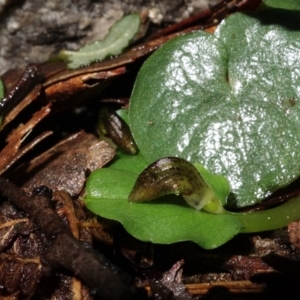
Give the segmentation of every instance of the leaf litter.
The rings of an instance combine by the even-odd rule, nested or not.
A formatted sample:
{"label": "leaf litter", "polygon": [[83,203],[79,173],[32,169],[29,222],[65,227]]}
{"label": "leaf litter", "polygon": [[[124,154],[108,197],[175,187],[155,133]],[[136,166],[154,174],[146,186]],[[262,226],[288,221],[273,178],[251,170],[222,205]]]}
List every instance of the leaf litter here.
{"label": "leaf litter", "polygon": [[[19,264],[17,267],[12,265],[12,269],[17,270],[23,274],[23,275],[28,274],[25,276],[32,284],[32,288],[22,289],[22,283],[15,280],[13,281],[15,286],[10,289],[16,291],[6,294],[0,295],[5,299],[13,298],[16,299],[21,299],[26,294],[28,298],[32,297],[36,297],[41,300],[45,295],[49,295],[48,298],[56,296],[59,299],[65,299],[69,296],[71,297],[75,295],[84,299],[91,299],[97,296],[91,296],[90,292],[95,290],[86,288],[85,284],[82,285],[79,281],[77,277],[73,277],[68,274],[60,268],[60,273],[56,273],[57,267],[58,267],[55,263],[51,268],[45,264],[43,259],[42,264],[43,268],[47,267],[44,273],[40,276],[40,280],[33,280],[39,275],[35,275],[25,268],[26,263],[26,261],[28,265],[33,265],[33,269],[37,267],[39,261],[39,256],[43,258],[45,253],[41,247],[49,245],[49,238],[46,237],[44,232],[37,233],[38,229],[36,224],[32,223],[33,225],[28,225],[32,221],[32,216],[20,211],[13,211],[17,209],[10,204],[11,207],[8,214],[11,215],[3,222],[7,226],[3,226],[2,221],[5,219],[1,219],[1,225],[4,227],[0,229],[2,234],[2,230],[7,230],[2,235],[8,237],[7,243],[3,243],[3,249],[0,255],[4,254],[4,260],[1,261],[5,263],[3,264],[11,263],[11,256],[7,254],[13,246],[14,241],[16,241],[16,245],[26,245],[25,241],[31,237],[32,241],[31,246],[35,249],[32,253],[36,253],[40,254],[36,256],[32,255],[30,257],[29,244],[31,243],[27,243],[26,254],[29,254],[28,258],[24,253],[24,251],[18,252],[17,256],[21,254],[25,257],[18,260],[15,254],[13,254],[13,259]],[[67,195],[63,192],[58,191],[54,193],[56,201],[55,204],[51,204],[52,207],[56,207],[57,212],[62,216],[62,220],[68,223],[67,219],[73,218],[74,221],[74,216],[80,216],[79,222],[73,222],[71,221],[73,229],[69,231],[75,233],[75,237],[78,233],[78,227],[75,223],[79,223],[79,239],[82,231],[81,227],[92,228],[109,228],[116,232],[116,228],[114,223],[109,222],[107,227],[107,220],[102,220],[104,225],[92,225],[95,224],[100,224],[95,221],[95,217],[89,213],[82,211],[81,202],[74,202],[74,207],[70,206],[70,200],[69,195]],[[155,245],[153,250],[156,256],[154,262],[153,269],[154,273],[163,268],[166,270],[170,269],[172,265],[176,262],[180,260],[184,257],[186,262],[184,269],[188,269],[192,266],[188,266],[189,256],[191,259],[193,252],[191,248],[186,256],[184,253],[183,248],[188,249],[182,244],[174,244],[168,251],[168,247],[165,248],[161,246]],[[221,263],[216,262],[215,259],[217,253],[223,253],[230,252],[227,248],[222,248],[217,251],[213,253],[207,252],[205,258],[200,258],[200,266],[198,272],[201,270],[203,261],[207,261],[207,257],[211,259],[210,261],[213,265],[215,263],[217,269],[221,268],[224,269]],[[63,77],[59,77],[59,74],[63,68],[59,67],[60,71],[56,71],[52,72],[56,78],[49,86],[54,84],[54,82],[57,83],[57,87],[59,92],[59,84],[58,84]],[[89,237],[89,233],[86,231],[81,235],[84,236],[83,240],[84,245],[87,245],[87,241],[91,242],[94,238]],[[240,274],[240,269],[234,269],[234,267],[226,267],[228,272],[227,275],[231,272],[234,276]],[[285,242],[286,252],[286,257],[290,260],[293,247],[288,247],[289,244]],[[160,267],[156,265],[158,260],[157,255],[161,256],[160,259],[166,258],[164,263],[169,262],[169,265],[162,263]],[[138,274],[147,274],[146,269],[145,268],[134,266],[135,271],[139,270]],[[238,254],[235,259],[232,260],[232,266],[237,266],[241,261],[240,257]],[[15,187],[11,189],[11,190],[21,197],[28,197],[24,194]],[[246,263],[241,263],[241,268],[246,271],[249,265]],[[246,237],[241,239],[243,242],[239,244],[242,245],[249,242],[249,236],[247,239]],[[49,286],[45,281],[51,282],[54,288],[49,291]],[[37,235],[40,235],[44,243],[38,243]],[[274,274],[274,269],[273,271],[270,267],[265,274],[271,273]],[[174,258],[174,251],[177,246],[177,251],[175,251],[180,257]],[[253,287],[253,283],[244,283],[243,288],[244,288],[249,284]],[[196,253],[202,253],[203,250],[196,248]],[[9,282],[5,281],[4,286],[10,287]],[[20,224],[24,224],[24,232],[20,228]],[[248,253],[245,252],[245,256],[251,260],[251,258]],[[111,246],[112,240],[108,239],[107,244]],[[9,204],[8,203],[10,202],[4,201],[1,206]],[[252,276],[258,270],[254,267]],[[56,257],[54,253],[51,258],[55,261]],[[17,278],[21,273],[16,272],[15,278]],[[28,196],[31,200],[33,199],[29,197],[44,197],[40,195],[41,196]],[[279,243],[284,240],[282,237],[278,239]],[[101,81],[107,80],[101,75]],[[224,262],[226,258],[222,257],[220,261]],[[98,75],[97,76],[93,76],[90,78],[96,78],[98,81]],[[184,275],[184,280],[187,280],[188,276]],[[112,299],[111,295],[107,295],[108,299]],[[9,124],[6,130],[8,133],[10,125]],[[80,86],[84,81],[78,81]],[[155,278],[159,278],[158,273],[156,273]],[[242,275],[239,279],[247,278]],[[110,63],[104,62],[104,66],[106,63],[108,67]],[[237,291],[242,291],[242,287],[241,289],[237,288]],[[136,253],[139,253],[139,248],[137,248]],[[20,263],[24,267],[24,268],[20,268]],[[5,292],[1,287],[1,293]],[[85,89],[89,90],[88,84]],[[135,265],[134,259],[131,264]],[[121,231],[120,231],[123,235],[127,234]],[[293,255],[297,257],[296,251]],[[14,214],[15,218],[10,217]],[[41,250],[41,254],[37,252]],[[230,284],[228,283],[226,290]],[[33,192],[28,189],[28,192]],[[29,229],[26,229],[27,224]],[[128,236],[129,240],[132,237]],[[276,291],[276,287],[272,286],[273,287]],[[260,289],[260,294],[263,289]],[[13,122],[16,117],[12,119]],[[1,134],[4,135],[5,131]],[[2,242],[7,240],[3,239]],[[133,56],[133,53],[129,54]],[[82,69],[81,72],[85,72]],[[69,99],[73,99],[70,96]],[[22,193],[22,196],[18,193]],[[253,252],[252,255],[256,255]],[[283,255],[280,252],[279,255]],[[48,258],[51,257],[49,254]],[[232,243],[234,246],[234,241]],[[52,98],[55,100],[55,97]],[[29,275],[32,274],[32,277]],[[64,74],[68,74],[67,72]],[[120,74],[124,72],[120,72]],[[71,77],[74,75],[70,75]],[[205,278],[207,279],[209,276]],[[172,295],[169,297],[173,297]],[[290,285],[287,286],[291,287]]]}

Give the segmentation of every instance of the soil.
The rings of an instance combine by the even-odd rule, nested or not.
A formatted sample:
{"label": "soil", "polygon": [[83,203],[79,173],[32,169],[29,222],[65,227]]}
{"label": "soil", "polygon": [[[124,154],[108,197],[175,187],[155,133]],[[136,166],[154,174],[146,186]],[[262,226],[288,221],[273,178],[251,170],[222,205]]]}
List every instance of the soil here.
{"label": "soil", "polygon": [[155,26],[160,26],[180,21],[210,5],[218,2],[218,0],[174,0],[170,1],[166,0],[162,1],[158,0],[129,0],[123,1],[117,0],[97,1],[85,0],[54,0],[50,1],[28,0],[23,1],[13,0],[4,0],[0,2],[0,75],[10,68],[23,67],[29,63],[40,63],[44,62],[52,55],[63,49],[76,50],[81,46],[87,43],[104,37],[110,26],[124,15],[133,12],[139,12],[143,17],[145,27],[151,24]]}

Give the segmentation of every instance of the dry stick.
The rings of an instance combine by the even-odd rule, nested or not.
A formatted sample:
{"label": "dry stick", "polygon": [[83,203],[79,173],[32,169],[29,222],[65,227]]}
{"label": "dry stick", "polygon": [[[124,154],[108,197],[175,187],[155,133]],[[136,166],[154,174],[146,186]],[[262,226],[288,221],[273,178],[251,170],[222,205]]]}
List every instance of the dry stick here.
{"label": "dry stick", "polygon": [[187,291],[190,293],[194,295],[201,295],[206,294],[209,290],[210,289],[214,287],[224,287],[228,289],[231,293],[248,293],[246,294],[253,293],[262,293],[265,289],[266,288],[265,284],[261,284],[250,282],[252,281],[245,280],[243,281],[219,282],[191,284],[186,284]]}
{"label": "dry stick", "polygon": [[16,206],[30,215],[35,222],[52,242],[50,247],[44,255],[44,259],[51,267],[58,267],[62,266],[78,275],[84,281],[86,285],[90,287],[92,292],[102,300],[109,299],[109,300],[142,299],[142,295],[137,295],[137,292],[125,284],[125,276],[110,262],[100,254],[91,249],[83,248],[80,244],[72,235],[69,229],[55,212],[51,205],[49,193],[42,193],[32,196],[27,196],[16,186],[6,178],[0,177],[0,194],[4,197],[9,199]]}

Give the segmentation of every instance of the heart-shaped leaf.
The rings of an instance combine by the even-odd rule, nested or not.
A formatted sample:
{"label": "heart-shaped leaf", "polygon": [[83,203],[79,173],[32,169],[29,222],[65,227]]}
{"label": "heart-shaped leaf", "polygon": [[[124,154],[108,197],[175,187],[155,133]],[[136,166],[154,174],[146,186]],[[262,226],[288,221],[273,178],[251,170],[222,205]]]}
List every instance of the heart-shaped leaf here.
{"label": "heart-shaped leaf", "polygon": [[133,135],[142,154],[149,163],[166,156],[178,156],[203,165],[213,173],[224,175],[229,181],[233,192],[229,200],[229,205],[243,207],[259,202],[275,190],[288,184],[300,175],[300,153],[298,149],[300,144],[300,39],[299,12],[275,9],[250,15],[237,13],[227,18],[219,27],[214,35],[203,32],[197,32],[178,37],[168,42],[148,59],[139,72],[131,99],[130,110],[130,124]]}

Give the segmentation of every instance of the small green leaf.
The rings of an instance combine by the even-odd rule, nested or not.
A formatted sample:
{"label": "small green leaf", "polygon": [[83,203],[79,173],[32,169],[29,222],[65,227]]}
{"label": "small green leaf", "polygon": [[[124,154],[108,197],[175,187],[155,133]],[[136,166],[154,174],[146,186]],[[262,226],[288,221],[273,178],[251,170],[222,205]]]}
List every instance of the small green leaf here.
{"label": "small green leaf", "polygon": [[178,196],[168,196],[155,202],[141,204],[128,202],[127,198],[137,178],[138,174],[121,170],[109,169],[104,168],[93,172],[88,179],[86,186],[86,191],[85,202],[88,209],[97,214],[103,217],[119,221],[130,234],[143,241],[150,241],[156,243],[168,244],[181,241],[193,241],[206,249],[216,248],[229,240],[241,230],[243,223],[236,217],[229,215],[216,215],[195,210],[186,205],[182,198]]}
{"label": "small green leaf", "polygon": [[138,14],[131,14],[124,17],[110,28],[109,32],[103,40],[97,41],[86,45],[77,51],[62,50],[58,56],[62,59],[68,62],[68,66],[70,69],[74,69],[84,65],[88,65],[93,62],[100,61],[110,56],[120,54],[129,44],[137,32],[139,28],[140,22],[140,18]]}
{"label": "small green leaf", "polygon": [[[128,232],[140,240],[166,244],[183,241],[192,241],[207,249],[212,249],[221,245],[240,232],[255,232],[276,229],[282,227],[295,220],[299,219],[298,212],[300,208],[300,197],[293,199],[286,203],[273,209],[252,213],[240,214],[227,212],[227,214],[219,215],[210,214],[205,212],[197,211],[187,206],[181,197],[172,195],[163,197],[156,201],[141,204],[128,202],[128,196],[136,181],[138,176],[147,165],[142,155],[130,155],[119,152],[115,161],[110,164],[108,168],[104,168],[94,172],[89,176],[86,186],[85,202],[88,208],[96,214],[106,218],[118,221],[122,224]],[[223,177],[211,174],[201,166],[197,164],[197,168],[206,181],[213,189],[223,203],[229,190],[228,182]]]}
{"label": "small green leaf", "polygon": [[139,153],[136,155],[129,155],[124,153],[120,151],[118,151],[116,155],[114,160],[110,163],[109,167],[110,169],[114,169],[128,171],[133,172],[137,174],[141,173],[147,166],[148,165],[146,161],[143,156]]}
{"label": "small green leaf", "polygon": [[289,223],[299,219],[300,201],[300,197],[295,198],[280,206],[273,209],[250,213],[230,213],[218,215],[196,210],[188,206],[181,197],[172,195],[163,197],[157,201],[142,203],[132,203],[128,202],[128,196],[138,176],[135,172],[107,168],[103,168],[92,173],[89,177],[86,184],[86,190],[85,201],[87,208],[96,214],[108,219],[119,221],[130,234],[143,241],[149,241],[155,243],[168,244],[183,241],[192,241],[206,249],[213,249],[225,243],[240,232],[254,232],[277,229],[285,226]]}

